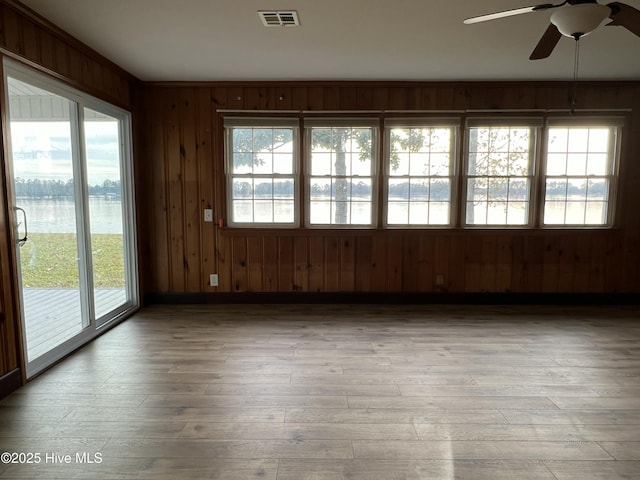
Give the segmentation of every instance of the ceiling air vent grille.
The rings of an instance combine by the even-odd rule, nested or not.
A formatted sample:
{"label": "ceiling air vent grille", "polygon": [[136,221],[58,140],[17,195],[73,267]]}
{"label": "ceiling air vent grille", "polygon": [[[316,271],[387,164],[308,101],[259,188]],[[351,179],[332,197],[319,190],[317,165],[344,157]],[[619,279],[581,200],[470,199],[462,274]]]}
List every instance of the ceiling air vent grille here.
{"label": "ceiling air vent grille", "polygon": [[296,11],[258,11],[258,15],[259,15],[263,24],[268,27],[277,26],[296,26],[300,25],[297,13]]}

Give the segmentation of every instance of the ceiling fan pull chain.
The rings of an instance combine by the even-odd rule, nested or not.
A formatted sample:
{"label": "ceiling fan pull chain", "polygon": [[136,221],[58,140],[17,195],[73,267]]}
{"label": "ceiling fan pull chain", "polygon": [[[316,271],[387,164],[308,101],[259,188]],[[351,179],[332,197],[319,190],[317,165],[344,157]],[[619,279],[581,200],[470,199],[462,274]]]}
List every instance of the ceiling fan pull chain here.
{"label": "ceiling fan pull chain", "polygon": [[579,63],[580,41],[580,37],[576,35],[575,40],[575,52],[574,65],[573,86],[573,90],[571,108],[571,113],[574,113],[574,110],[577,103],[577,91],[578,77]]}

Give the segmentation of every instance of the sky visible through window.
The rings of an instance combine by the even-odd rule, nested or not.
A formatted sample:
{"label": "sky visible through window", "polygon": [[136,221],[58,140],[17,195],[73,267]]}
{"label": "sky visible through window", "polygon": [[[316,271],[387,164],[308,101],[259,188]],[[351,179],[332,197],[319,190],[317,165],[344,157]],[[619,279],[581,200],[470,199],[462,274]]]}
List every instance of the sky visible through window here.
{"label": "sky visible through window", "polygon": [[[23,179],[58,180],[65,182],[73,177],[71,169],[71,153],[70,124],[64,121],[41,121],[37,122],[21,121],[12,121],[11,126],[11,138],[14,161],[14,177]],[[90,120],[84,123],[87,154],[87,160],[89,176],[88,181],[89,185],[102,184],[105,180],[118,181],[120,177],[119,158],[118,121]]]}

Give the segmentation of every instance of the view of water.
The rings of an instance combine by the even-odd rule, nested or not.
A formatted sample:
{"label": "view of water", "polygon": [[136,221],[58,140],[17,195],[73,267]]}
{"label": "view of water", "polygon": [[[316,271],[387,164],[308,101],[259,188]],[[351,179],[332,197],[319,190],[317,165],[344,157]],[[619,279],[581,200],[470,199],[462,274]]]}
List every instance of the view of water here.
{"label": "view of water", "polygon": [[[69,200],[35,199],[19,199],[17,204],[27,212],[28,231],[32,233],[64,233],[75,232],[75,220],[74,203]],[[546,202],[545,221],[550,223],[601,224],[605,219],[606,207],[605,202],[570,202],[566,204],[566,211],[564,202]],[[90,197],[89,202],[91,233],[122,234],[122,205],[120,200],[101,197]],[[251,222],[255,214],[255,220],[266,222],[277,221],[292,221],[294,213],[293,202],[277,200],[261,209],[252,210],[252,202],[234,202],[236,222]],[[423,223],[427,217],[432,224],[447,224],[449,220],[448,209],[445,205],[439,204],[428,213],[417,208],[410,216],[408,209],[408,204],[392,202],[389,207],[388,220],[389,224],[403,224],[411,217],[411,223]],[[366,224],[370,222],[372,205],[368,202],[353,202],[348,216],[353,224]],[[314,224],[330,224],[332,204],[328,202],[312,202],[311,219]],[[527,222],[523,217],[511,218],[500,208],[490,216],[489,223],[522,224]],[[476,210],[476,220],[486,221],[486,205],[480,205]]]}
{"label": "view of water", "polygon": [[[608,205],[605,201],[585,201],[582,197],[575,199],[570,197],[568,201],[546,201],[544,205],[544,223],[551,225],[605,225]],[[450,206],[448,202],[410,203],[405,198],[391,197],[388,204],[387,221],[388,225],[448,225],[450,221]],[[270,200],[235,200],[233,204],[234,220],[239,223],[265,223],[280,222],[285,223],[294,221],[295,207],[293,200],[268,199]],[[472,225],[526,225],[528,221],[527,205],[522,202],[483,202],[476,204],[470,202],[467,220]],[[330,202],[328,197],[325,201],[311,200],[309,214],[312,225],[329,225],[335,221],[336,202]],[[366,201],[355,201],[348,204],[347,222],[354,225],[369,225],[372,220],[372,203],[367,197]]]}
{"label": "view of water", "polygon": [[[74,202],[70,200],[21,198],[17,200],[17,206],[26,210],[28,231],[32,233],[68,233],[76,231],[76,223]],[[91,233],[99,233],[122,234],[122,205],[120,199],[112,199],[101,197],[89,197],[89,206],[91,229]],[[21,215],[17,216],[21,221]],[[19,231],[23,231],[22,225]]]}

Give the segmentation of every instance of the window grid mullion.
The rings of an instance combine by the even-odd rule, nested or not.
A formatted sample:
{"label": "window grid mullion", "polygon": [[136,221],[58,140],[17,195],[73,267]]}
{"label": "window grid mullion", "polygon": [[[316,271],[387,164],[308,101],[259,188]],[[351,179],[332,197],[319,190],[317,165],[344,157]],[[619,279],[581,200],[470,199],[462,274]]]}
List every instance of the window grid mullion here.
{"label": "window grid mullion", "polygon": [[[592,123],[586,126],[571,124],[570,126],[556,125],[549,127],[545,163],[545,195],[541,202],[543,206],[542,226],[612,226],[612,185],[616,180],[614,166],[616,139],[618,135],[617,127],[610,125],[597,125]],[[555,168],[551,172],[549,166],[553,154],[564,159],[564,171]],[[563,204],[561,221],[555,210],[560,208],[558,204]],[[564,185],[562,193],[557,190],[560,184]],[[598,160],[598,156],[604,156],[604,164],[600,163],[603,159]],[[602,190],[598,196],[598,187]],[[606,145],[603,141],[606,134]],[[602,172],[594,171],[603,168]]]}
{"label": "window grid mullion", "polygon": [[[228,204],[233,209],[234,195],[234,182],[245,180],[251,184],[252,222],[256,222],[258,213],[255,207],[261,201],[271,202],[272,223],[277,227],[287,226],[275,221],[276,201],[283,189],[278,180],[291,181],[294,187],[293,200],[297,225],[338,227],[355,226],[428,227],[436,224],[433,215],[446,204],[449,210],[447,226],[501,227],[520,226],[539,228],[558,226],[610,226],[615,208],[614,196],[616,189],[616,152],[619,147],[619,126],[594,124],[563,126],[558,122],[543,127],[489,123],[486,127],[476,121],[465,129],[466,135],[455,135],[455,127],[447,127],[451,132],[449,159],[448,176],[434,171],[434,154],[442,151],[430,149],[437,126],[420,127],[418,122],[404,130],[424,129],[425,149],[401,151],[407,162],[407,174],[393,174],[391,168],[392,128],[392,123],[385,127],[383,141],[375,142],[378,130],[386,120],[379,118],[376,125],[369,126],[371,175],[362,175],[361,166],[357,162],[358,146],[352,137],[364,128],[355,124],[349,128],[345,123],[321,125],[317,121],[305,129],[305,135],[294,135],[293,169],[291,174],[274,173],[278,160],[274,150],[264,153],[267,168],[271,164],[272,173],[257,173],[258,163],[251,164],[250,172],[234,173],[233,156],[243,152],[234,152],[233,128],[261,128],[263,127],[235,125],[227,130],[227,148]],[[328,131],[333,146],[341,129],[347,138],[342,140],[346,164],[340,174],[335,170],[336,150],[329,151],[330,174],[313,174],[313,158],[312,137],[314,128]],[[312,223],[313,202],[329,204],[329,223]],[[321,179],[329,183],[329,198],[312,200],[312,179]],[[469,145],[469,130],[484,128],[483,135],[488,139],[486,145]],[[563,202],[561,221],[550,220],[548,209],[557,202]],[[360,206],[370,215],[369,224],[353,223]],[[551,151],[550,140],[554,128],[567,133]],[[556,171],[564,165],[564,175],[548,171],[552,153],[559,161]],[[468,212],[474,205],[482,211],[484,219],[475,224]],[[497,160],[478,169],[474,162],[491,157]],[[260,150],[256,136],[251,137],[252,156]],[[448,197],[433,197],[442,191],[439,181],[449,189]],[[340,203],[346,219],[336,220],[336,207]],[[336,182],[346,182],[344,193],[336,194]],[[415,161],[424,162],[424,175],[415,170]],[[400,215],[399,220],[393,220],[390,211],[394,204]],[[518,146],[525,133],[529,138],[528,148]],[[272,145],[276,145],[275,128],[288,128],[280,126],[271,128]],[[599,138],[606,138],[599,131],[608,130],[608,142],[605,146]],[[262,192],[271,191],[270,196],[259,195],[258,185],[263,185]],[[474,183],[479,186],[478,197],[470,189]],[[306,148],[304,157],[294,152],[301,147]],[[528,175],[517,174],[525,168],[526,156]],[[376,154],[385,160],[376,164]],[[367,196],[360,199],[357,195],[368,191]],[[598,209],[603,210],[601,222],[598,216]],[[396,196],[391,198],[395,187]]]}

